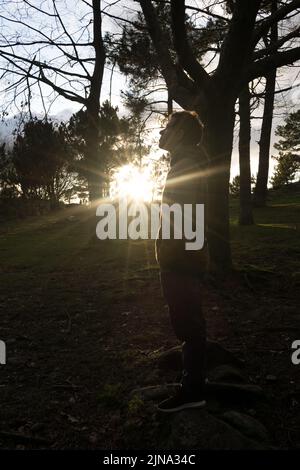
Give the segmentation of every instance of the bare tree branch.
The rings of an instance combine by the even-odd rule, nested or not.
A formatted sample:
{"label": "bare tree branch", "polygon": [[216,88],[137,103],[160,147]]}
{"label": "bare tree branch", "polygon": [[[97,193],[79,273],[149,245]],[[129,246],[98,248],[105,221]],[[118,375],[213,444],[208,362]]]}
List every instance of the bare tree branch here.
{"label": "bare tree branch", "polygon": [[81,66],[84,70],[86,73],[88,77],[89,75],[89,73],[84,65],[80,59],[79,56],[77,48],[77,45],[70,34],[69,34],[61,17],[61,16],[58,11],[55,0],[52,0],[54,10],[57,18],[65,34],[69,39],[72,45],[73,45],[73,49],[75,54],[75,58],[72,59],[76,61],[81,65]]}
{"label": "bare tree branch", "polygon": [[7,59],[9,58],[13,58],[21,61],[27,63],[31,64],[43,69],[52,71],[66,75],[71,77],[75,77],[81,79],[87,79],[87,76],[74,72],[70,72],[66,70],[64,70],[36,60],[20,56],[14,53],[10,53],[5,51],[0,51],[0,56]]}
{"label": "bare tree branch", "polygon": [[293,12],[295,9],[300,8],[300,0],[294,0],[289,3],[284,5],[275,12],[262,21],[255,29],[253,34],[252,43],[252,49],[253,51],[260,40],[269,30],[273,23],[277,22],[277,23],[281,20],[286,19],[288,13]]}
{"label": "bare tree branch", "polygon": [[300,47],[297,47],[290,50],[285,51],[276,53],[256,62],[248,69],[247,78],[250,81],[256,78],[261,76],[265,76],[270,70],[291,64],[299,60],[300,60]]}
{"label": "bare tree branch", "polygon": [[[194,11],[198,13],[201,13],[208,17],[224,21],[229,22],[230,22],[230,18],[225,17],[215,13],[211,11],[210,7],[209,6],[205,9],[189,5],[186,5],[186,10]],[[159,3],[170,4],[171,2],[172,1],[162,0],[156,0],[158,4]]]}
{"label": "bare tree branch", "polygon": [[[193,101],[193,94],[188,91],[189,89],[193,88],[193,82],[188,77],[183,75],[175,65],[170,54],[167,40],[161,28],[154,8],[151,0],[140,0],[141,7],[148,27],[150,36],[153,42],[156,52],[159,57],[159,61],[161,69],[161,72],[166,81],[170,94],[173,96],[177,95],[183,106],[188,107]],[[184,86],[179,82],[184,81]],[[177,92],[180,87],[180,93]]]}
{"label": "bare tree branch", "polygon": [[256,17],[262,0],[236,0],[231,23],[226,37],[223,43],[221,50],[219,62],[215,75],[216,78],[222,81],[224,90],[227,88],[229,83],[233,80],[237,81],[245,64],[250,59],[251,49],[251,41],[255,24]]}
{"label": "bare tree branch", "polygon": [[177,53],[180,65],[185,69],[195,82],[205,87],[208,85],[210,78],[208,74],[196,59],[192,51],[188,42],[185,24],[185,0],[171,0],[172,31],[173,31],[175,49]]}
{"label": "bare tree branch", "polygon": [[271,53],[275,52],[279,49],[287,42],[292,39],[300,37],[300,27],[296,28],[296,29],[285,36],[281,37],[277,42],[264,49],[262,49],[258,51],[254,54],[254,60],[259,59],[264,57]]}

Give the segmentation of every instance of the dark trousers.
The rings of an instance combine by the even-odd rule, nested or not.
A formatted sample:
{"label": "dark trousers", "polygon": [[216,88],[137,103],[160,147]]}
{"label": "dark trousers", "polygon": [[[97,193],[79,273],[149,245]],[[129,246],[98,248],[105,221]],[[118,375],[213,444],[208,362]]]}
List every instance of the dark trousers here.
{"label": "dark trousers", "polygon": [[204,388],[205,374],[206,325],[202,310],[201,299],[201,280],[194,276],[173,272],[167,272],[161,271],[160,275],[162,291],[168,305],[171,323],[178,339],[184,342],[182,348],[183,371],[182,380],[182,385],[184,389],[188,394],[195,395],[202,393]]}

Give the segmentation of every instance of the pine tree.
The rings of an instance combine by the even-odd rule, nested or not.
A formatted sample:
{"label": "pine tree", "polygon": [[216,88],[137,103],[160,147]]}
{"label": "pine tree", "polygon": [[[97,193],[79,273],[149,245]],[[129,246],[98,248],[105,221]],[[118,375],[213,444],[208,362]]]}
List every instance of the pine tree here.
{"label": "pine tree", "polygon": [[296,112],[289,114],[285,120],[285,124],[277,127],[275,134],[282,138],[273,146],[279,151],[279,155],[273,157],[278,163],[271,181],[273,188],[278,188],[286,185],[292,182],[297,176],[300,171],[300,109]]}

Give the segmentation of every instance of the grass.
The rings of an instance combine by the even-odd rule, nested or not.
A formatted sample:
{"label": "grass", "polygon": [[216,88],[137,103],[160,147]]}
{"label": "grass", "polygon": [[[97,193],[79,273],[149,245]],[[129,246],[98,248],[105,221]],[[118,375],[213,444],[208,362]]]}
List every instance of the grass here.
{"label": "grass", "polygon": [[[0,430],[31,435],[36,428],[44,439],[48,439],[50,448],[117,448],[160,447],[157,417],[152,406],[131,395],[134,388],[175,380],[174,376],[163,376],[153,365],[153,351],[165,349],[176,344],[160,289],[153,241],[98,241],[95,236],[96,219],[91,211],[71,208],[50,215],[3,222],[0,229],[0,335],[7,345],[7,365],[1,371],[2,416]],[[300,223],[300,193],[273,192],[268,207],[254,210],[256,226],[238,227],[238,201],[231,200],[231,236],[234,265],[241,276],[217,286],[207,286],[204,299],[210,337],[238,351],[245,360],[251,380],[267,389],[271,399],[270,408],[257,409],[258,416],[271,431],[277,446],[295,448],[300,445],[300,434],[293,402],[289,399],[293,391],[299,390],[299,370],[290,362],[290,345],[299,335],[299,299],[297,293],[299,287]],[[0,446],[10,448],[31,448],[33,444],[19,444],[14,438],[0,437]],[[269,373],[279,377],[277,384],[267,383],[265,378]]]}
{"label": "grass", "polygon": [[300,214],[299,195],[276,192],[269,201],[267,207],[254,209],[255,226],[238,226],[238,201],[234,199],[231,203],[231,235],[234,263],[239,269],[249,265],[255,265],[284,273],[291,273],[299,266],[300,244],[299,234],[300,226]]}

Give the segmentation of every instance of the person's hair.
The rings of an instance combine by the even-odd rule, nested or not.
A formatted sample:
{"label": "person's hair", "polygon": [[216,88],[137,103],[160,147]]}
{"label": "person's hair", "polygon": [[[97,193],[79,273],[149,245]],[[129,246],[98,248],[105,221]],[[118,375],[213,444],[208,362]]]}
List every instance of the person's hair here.
{"label": "person's hair", "polygon": [[176,119],[175,126],[183,130],[183,143],[190,145],[196,145],[202,142],[204,125],[199,118],[198,114],[194,111],[179,111],[171,114],[170,119]]}

